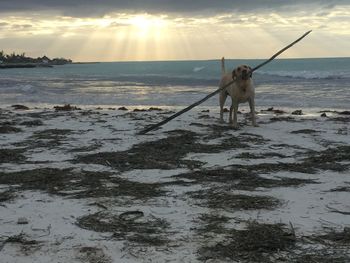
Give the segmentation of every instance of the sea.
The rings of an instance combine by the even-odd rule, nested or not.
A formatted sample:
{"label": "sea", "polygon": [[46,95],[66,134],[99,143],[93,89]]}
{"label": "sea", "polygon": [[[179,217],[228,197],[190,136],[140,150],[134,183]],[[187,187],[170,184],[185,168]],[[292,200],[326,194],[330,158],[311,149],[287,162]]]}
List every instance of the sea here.
{"label": "sea", "polygon": [[[0,108],[15,104],[23,104],[34,107],[50,107],[54,105],[70,104],[85,107],[121,106],[138,107],[156,106],[163,107],[185,107],[201,99],[217,89],[220,77],[220,60],[181,61],[120,62],[73,64],[44,68],[0,69]],[[256,106],[261,109],[270,107],[299,109],[346,110],[350,109],[350,58],[314,58],[310,59],[277,59],[253,73],[256,91]],[[265,60],[234,60],[226,59],[226,69],[231,71],[235,67],[241,64],[245,64],[254,67]],[[200,107],[218,108],[218,95],[203,103]]]}

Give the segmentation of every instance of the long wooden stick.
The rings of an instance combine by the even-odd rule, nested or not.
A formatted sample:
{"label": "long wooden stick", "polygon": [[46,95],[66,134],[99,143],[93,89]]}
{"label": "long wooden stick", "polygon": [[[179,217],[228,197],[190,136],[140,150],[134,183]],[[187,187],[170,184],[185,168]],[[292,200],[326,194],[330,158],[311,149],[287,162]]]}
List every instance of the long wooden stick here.
{"label": "long wooden stick", "polygon": [[[143,135],[161,126],[175,118],[190,110],[195,107],[217,94],[222,90],[223,90],[235,82],[235,80],[233,80],[226,85],[218,89],[205,97],[180,111],[176,113],[164,120],[156,124],[144,129],[137,134],[142,135]],[[270,58],[252,69],[251,72],[253,72],[258,69],[265,65],[273,60],[282,53],[294,45],[305,37],[310,33],[312,32],[312,29],[293,42],[279,51]]]}
{"label": "long wooden stick", "polygon": [[282,53],[300,41],[310,33],[313,31],[311,30],[307,32],[299,38],[290,44],[279,51],[275,54],[269,59],[255,67],[250,71],[253,72],[258,69],[270,62]]}
{"label": "long wooden stick", "polygon": [[141,131],[138,133],[141,135],[145,134],[152,130],[156,129],[156,128],[161,126],[182,114],[188,111],[202,103],[218,93],[222,90],[226,88],[235,82],[236,81],[231,81],[226,85],[222,87],[211,93],[199,101],[198,101],[191,105],[176,113],[164,120]]}

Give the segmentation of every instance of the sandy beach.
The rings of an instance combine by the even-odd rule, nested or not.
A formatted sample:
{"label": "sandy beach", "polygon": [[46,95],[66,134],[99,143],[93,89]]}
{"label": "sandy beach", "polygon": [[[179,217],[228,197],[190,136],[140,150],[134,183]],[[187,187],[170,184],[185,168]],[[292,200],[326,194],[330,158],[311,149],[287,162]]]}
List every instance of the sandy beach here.
{"label": "sandy beach", "polygon": [[179,117],[162,128],[145,135],[135,135],[146,126],[158,122],[174,113],[173,108],[87,108],[67,110],[49,108],[31,109],[7,107],[0,110],[0,262],[196,262],[350,262],[350,176],[350,114],[346,111],[308,112],[286,112],[275,109],[257,109],[259,127],[251,127],[245,108],[239,116],[240,130],[234,130],[226,123],[219,123],[218,110],[199,108]]}
{"label": "sandy beach", "polygon": [[[195,1],[75,1],[11,0],[0,3],[0,263],[335,263],[350,263],[350,1],[339,0],[325,1]],[[230,108],[232,124],[228,123]]]}

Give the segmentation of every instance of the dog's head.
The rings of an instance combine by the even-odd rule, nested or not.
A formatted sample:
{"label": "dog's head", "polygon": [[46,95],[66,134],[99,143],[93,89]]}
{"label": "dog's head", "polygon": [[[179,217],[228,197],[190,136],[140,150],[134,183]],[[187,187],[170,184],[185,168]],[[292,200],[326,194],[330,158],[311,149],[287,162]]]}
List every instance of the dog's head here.
{"label": "dog's head", "polygon": [[252,71],[251,67],[250,67],[246,65],[240,65],[232,71],[232,78],[235,80],[244,81],[248,81],[252,76]]}

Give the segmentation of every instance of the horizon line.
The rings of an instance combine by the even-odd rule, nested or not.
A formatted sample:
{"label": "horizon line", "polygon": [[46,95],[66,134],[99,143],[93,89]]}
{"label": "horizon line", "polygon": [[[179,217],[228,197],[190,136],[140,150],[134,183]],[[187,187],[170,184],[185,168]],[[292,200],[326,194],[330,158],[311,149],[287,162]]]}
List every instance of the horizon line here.
{"label": "horizon line", "polygon": [[[73,64],[76,63],[122,63],[143,62],[175,62],[196,61],[218,61],[222,59],[220,58],[216,58],[218,59],[187,59],[189,60],[183,59],[177,59],[161,60],[163,59],[155,60],[126,60],[96,61],[74,61],[73,59]],[[283,58],[277,58],[274,60],[287,60],[308,59],[350,59],[350,56],[330,56],[328,57],[303,57]],[[265,60],[268,58],[229,58],[225,57],[225,60]]]}

